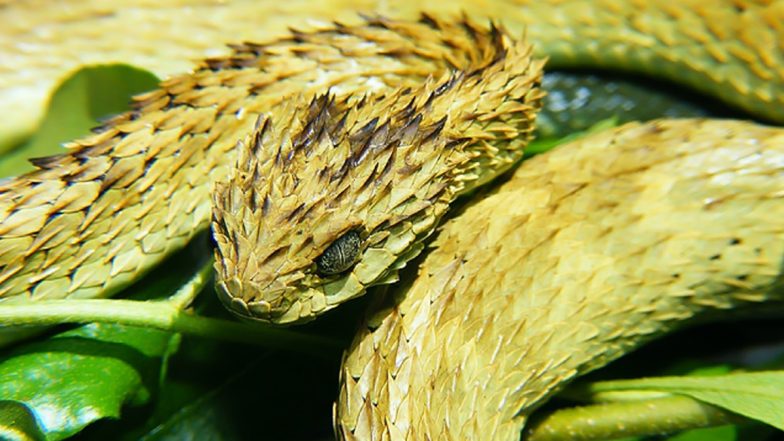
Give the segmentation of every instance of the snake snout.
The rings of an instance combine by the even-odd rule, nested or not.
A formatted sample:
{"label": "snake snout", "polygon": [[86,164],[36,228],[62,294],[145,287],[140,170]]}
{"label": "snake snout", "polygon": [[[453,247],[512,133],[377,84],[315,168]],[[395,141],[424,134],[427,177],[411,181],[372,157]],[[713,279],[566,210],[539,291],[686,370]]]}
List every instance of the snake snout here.
{"label": "snake snout", "polygon": [[226,308],[234,314],[242,319],[270,323],[282,323],[281,319],[291,307],[291,302],[284,296],[282,292],[277,294],[273,292],[268,293],[262,298],[256,296],[248,300],[234,295],[225,283],[221,282],[216,284],[216,289],[219,299]]}

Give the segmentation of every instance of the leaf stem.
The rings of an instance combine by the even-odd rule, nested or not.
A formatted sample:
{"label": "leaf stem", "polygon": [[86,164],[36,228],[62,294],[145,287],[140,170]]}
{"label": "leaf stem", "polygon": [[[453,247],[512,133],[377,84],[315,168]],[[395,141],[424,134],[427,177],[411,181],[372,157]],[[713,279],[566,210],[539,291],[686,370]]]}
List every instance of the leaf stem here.
{"label": "leaf stem", "polygon": [[212,279],[213,273],[213,259],[209,258],[188,281],[181,286],[174,294],[169,297],[167,301],[175,306],[179,309],[183,309],[189,306],[195,298]]}
{"label": "leaf stem", "polygon": [[564,441],[568,440],[585,441],[611,439],[625,437],[664,434],[685,430],[717,426],[751,421],[738,415],[685,396],[669,396],[636,401],[610,403],[584,406],[559,410],[531,421],[524,432],[523,439],[527,441]]}
{"label": "leaf stem", "polygon": [[180,310],[180,302],[95,299],[81,300],[53,300],[11,305],[0,305],[0,326],[42,325],[47,326],[68,323],[86,323],[99,322],[153,328],[166,331],[252,344],[266,347],[317,355],[331,356],[332,352],[341,349],[343,345],[337,340],[269,326],[262,324],[248,324],[201,316]]}

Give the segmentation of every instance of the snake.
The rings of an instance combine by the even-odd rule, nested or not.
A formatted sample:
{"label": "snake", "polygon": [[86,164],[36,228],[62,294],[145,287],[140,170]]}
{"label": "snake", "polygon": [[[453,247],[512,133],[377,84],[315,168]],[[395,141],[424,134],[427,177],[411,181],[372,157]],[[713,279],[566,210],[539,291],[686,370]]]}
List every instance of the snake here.
{"label": "snake", "polygon": [[504,174],[519,161],[531,136],[544,93],[540,87],[545,53],[547,66],[590,66],[641,72],[679,82],[774,123],[783,121],[782,2],[631,2],[629,7],[610,1],[568,10],[569,1],[520,5],[493,25],[423,13],[416,22],[367,15],[359,25],[333,24],[264,43],[235,43],[229,55],[204,59],[192,72],[162,81],[158,89],[135,97],[131,110],[104,122],[91,136],[71,142],[67,154],[32,160],[37,170],[0,183],[0,302],[7,304],[51,299],[105,297],[114,294],[213,223],[217,292],[227,308],[242,319],[287,324],[309,321],[376,286],[396,282],[403,267],[428,247],[417,278],[368,318],[344,358],[334,424],[341,439],[516,439],[531,411],[572,380],[693,319],[781,298],[784,145],[781,129],[742,121],[685,119],[634,123],[580,140],[524,163],[507,182],[439,227],[455,200]]}

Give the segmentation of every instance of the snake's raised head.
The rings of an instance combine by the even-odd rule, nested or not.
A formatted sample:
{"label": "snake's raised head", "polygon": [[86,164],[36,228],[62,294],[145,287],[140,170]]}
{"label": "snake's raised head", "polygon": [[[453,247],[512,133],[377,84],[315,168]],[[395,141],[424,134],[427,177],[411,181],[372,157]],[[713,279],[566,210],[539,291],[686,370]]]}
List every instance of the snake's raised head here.
{"label": "snake's raised head", "polygon": [[423,239],[434,231],[438,221],[458,195],[506,170],[522,155],[522,147],[527,143],[542,95],[538,88],[542,63],[530,59],[530,47],[498,33],[499,47],[465,70],[448,72],[438,79],[429,79],[418,89],[395,90],[382,94],[342,98],[329,95],[288,103],[269,117],[261,117],[253,133],[241,142],[238,165],[227,183],[218,184],[214,193],[213,230],[216,241],[217,286],[222,300],[229,309],[242,317],[284,323],[309,320],[347,300],[363,294],[368,286],[395,280],[398,270],[421,251]]}

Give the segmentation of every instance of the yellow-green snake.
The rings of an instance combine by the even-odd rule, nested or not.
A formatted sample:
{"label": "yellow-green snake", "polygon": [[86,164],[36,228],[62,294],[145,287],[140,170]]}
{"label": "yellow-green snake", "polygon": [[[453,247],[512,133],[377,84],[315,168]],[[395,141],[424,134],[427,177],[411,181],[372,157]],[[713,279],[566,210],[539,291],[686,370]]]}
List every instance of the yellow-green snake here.
{"label": "yellow-green snake", "polygon": [[[159,89],[137,97],[132,110],[105,123],[92,137],[75,141],[69,154],[34,161],[39,170],[0,184],[0,296],[4,302],[108,296],[127,284],[214,221],[217,280],[223,302],[239,316],[285,323],[311,319],[376,284],[394,282],[399,268],[415,256],[456,197],[504,172],[521,156],[543,93],[538,88],[543,62],[530,54],[547,54],[550,66],[594,66],[644,72],[688,85],[771,121],[784,121],[784,5],[780,2],[686,2],[682,3],[554,1],[529,3],[499,2],[467,11],[463,20],[432,13],[415,22],[373,17],[358,25],[332,25],[262,44],[237,44],[230,55],[207,59],[192,73],[165,80]],[[370,319],[345,357],[336,420],[336,432],[346,439],[514,439],[531,410],[575,376],[598,367],[695,316],[783,296],[780,283],[784,205],[784,138],[781,130],[745,122],[684,120],[630,125],[577,142],[524,164],[510,181],[442,227],[412,286]],[[492,27],[473,17],[491,15],[509,30]]]}

